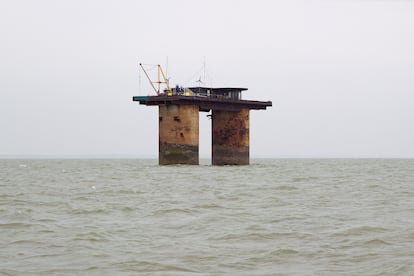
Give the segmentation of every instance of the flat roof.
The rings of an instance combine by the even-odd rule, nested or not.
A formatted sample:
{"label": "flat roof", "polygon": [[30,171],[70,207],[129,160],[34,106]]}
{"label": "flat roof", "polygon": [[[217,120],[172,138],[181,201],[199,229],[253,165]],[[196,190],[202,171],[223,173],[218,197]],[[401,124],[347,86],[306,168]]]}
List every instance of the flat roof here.
{"label": "flat roof", "polygon": [[229,92],[234,92],[232,91],[239,92],[248,90],[248,88],[244,88],[228,87],[217,88],[209,87],[203,87],[199,86],[201,87],[189,87],[187,88],[193,91],[200,91],[205,92],[209,90],[211,92],[215,94],[223,94]]}

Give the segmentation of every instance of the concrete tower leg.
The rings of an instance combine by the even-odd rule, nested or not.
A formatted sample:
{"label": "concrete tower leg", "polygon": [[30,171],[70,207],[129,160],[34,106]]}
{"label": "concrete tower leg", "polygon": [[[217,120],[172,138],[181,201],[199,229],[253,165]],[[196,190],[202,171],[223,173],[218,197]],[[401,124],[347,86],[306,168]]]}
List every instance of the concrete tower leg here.
{"label": "concrete tower leg", "polygon": [[245,108],[239,111],[230,111],[212,110],[212,165],[249,165],[249,108]]}
{"label": "concrete tower leg", "polygon": [[199,107],[191,105],[159,105],[159,165],[181,164],[198,165],[199,163]]}

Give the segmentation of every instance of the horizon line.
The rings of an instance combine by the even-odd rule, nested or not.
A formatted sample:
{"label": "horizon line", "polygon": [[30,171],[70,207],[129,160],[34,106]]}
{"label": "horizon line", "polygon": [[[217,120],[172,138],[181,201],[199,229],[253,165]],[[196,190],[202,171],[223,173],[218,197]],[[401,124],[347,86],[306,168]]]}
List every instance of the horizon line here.
{"label": "horizon line", "polygon": [[[0,153],[0,159],[146,159],[151,160],[158,159],[158,156],[148,155],[119,154],[9,154],[1,155]],[[249,158],[254,159],[414,159],[414,157],[406,156],[320,156],[298,155],[282,155],[278,156],[260,155],[254,156],[254,155]],[[211,156],[202,155],[198,159],[211,159]]]}

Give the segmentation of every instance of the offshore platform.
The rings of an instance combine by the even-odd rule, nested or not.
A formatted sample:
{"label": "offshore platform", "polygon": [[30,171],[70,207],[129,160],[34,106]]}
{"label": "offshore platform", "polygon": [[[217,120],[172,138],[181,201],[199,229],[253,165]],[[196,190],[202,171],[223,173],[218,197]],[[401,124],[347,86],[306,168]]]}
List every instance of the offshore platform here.
{"label": "offshore platform", "polygon": [[[255,101],[242,99],[242,92],[248,88],[215,88],[198,86],[194,87],[182,87],[178,85],[174,88],[170,88],[169,83],[160,65],[157,65],[158,81],[152,81],[144,67],[141,63],[140,65],[156,93],[154,96],[134,96],[133,100],[143,105],[159,107],[159,165],[183,164],[194,165],[199,165],[199,112],[211,112],[212,128],[212,165],[248,165],[250,157],[249,150],[249,110],[264,110],[272,105],[272,101]],[[166,88],[161,91],[161,86],[165,84]]]}

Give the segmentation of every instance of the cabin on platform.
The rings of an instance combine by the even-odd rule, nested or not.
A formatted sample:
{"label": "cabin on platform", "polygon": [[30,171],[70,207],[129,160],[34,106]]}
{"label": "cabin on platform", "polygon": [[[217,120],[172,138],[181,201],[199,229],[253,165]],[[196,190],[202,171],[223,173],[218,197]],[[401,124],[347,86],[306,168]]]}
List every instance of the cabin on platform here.
{"label": "cabin on platform", "polygon": [[192,91],[195,95],[215,98],[219,98],[237,100],[241,100],[242,98],[242,93],[240,92],[247,90],[247,88],[234,88],[228,87],[224,88],[220,88],[198,87],[188,87],[188,89]]}

